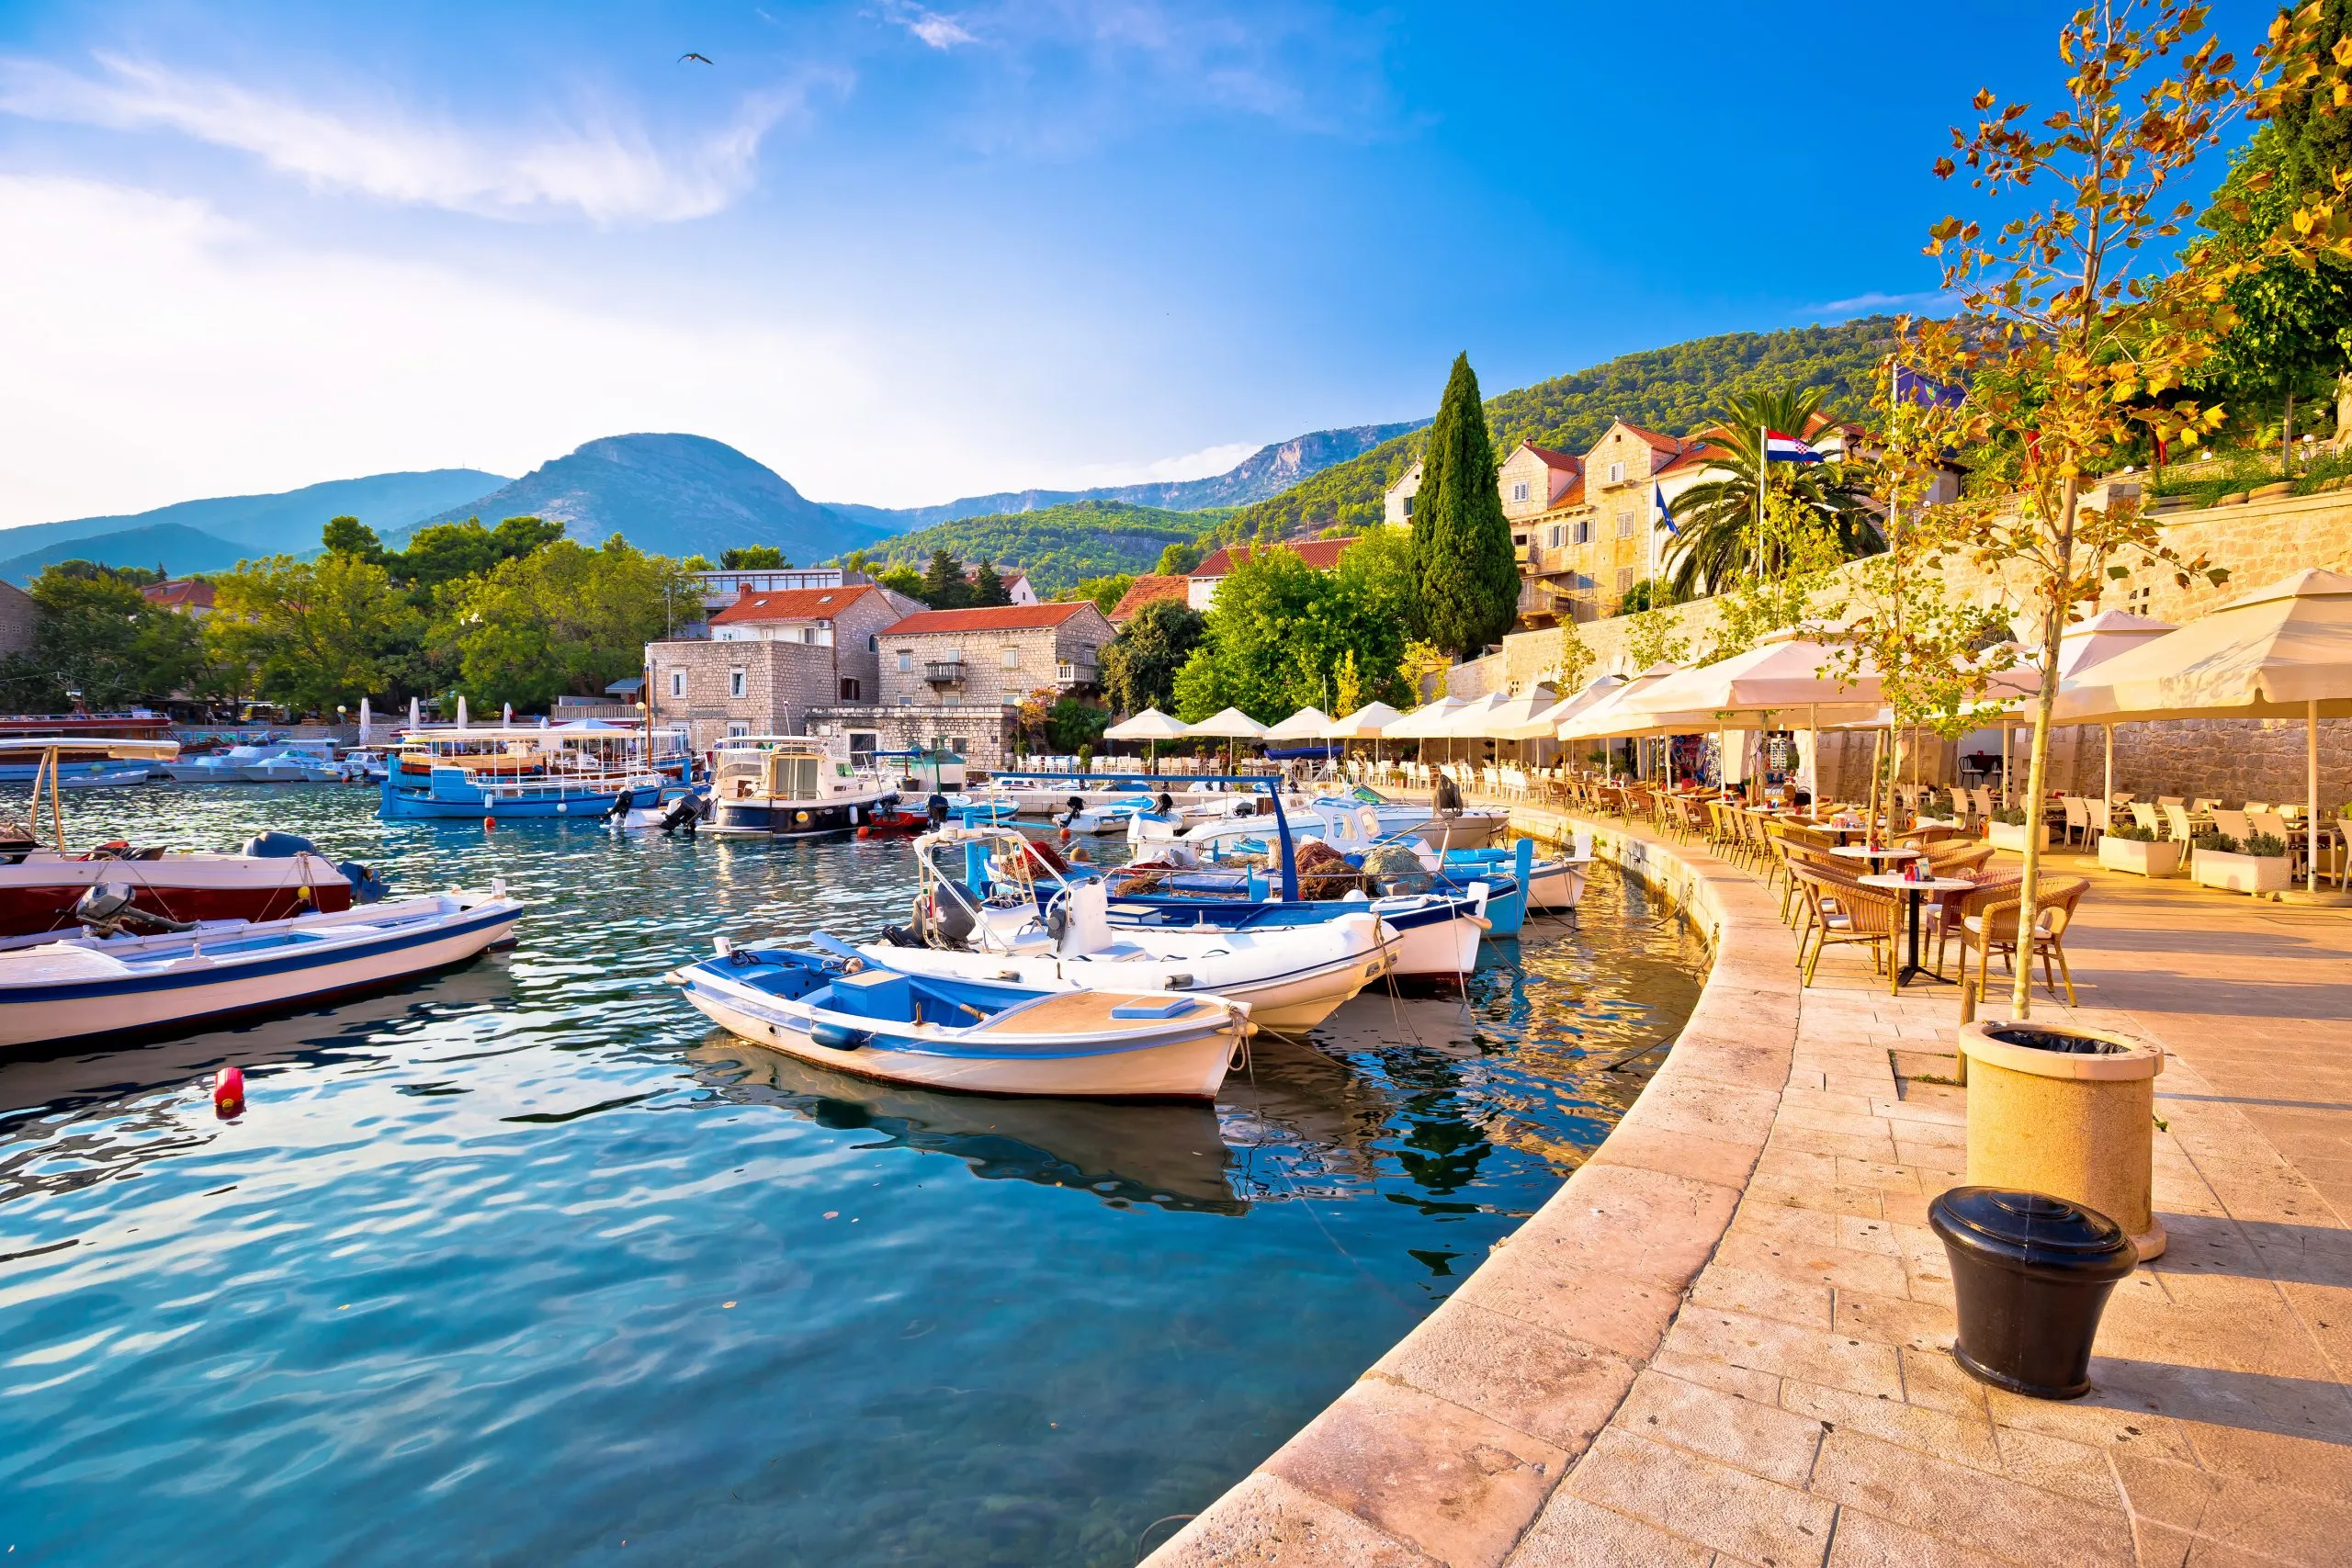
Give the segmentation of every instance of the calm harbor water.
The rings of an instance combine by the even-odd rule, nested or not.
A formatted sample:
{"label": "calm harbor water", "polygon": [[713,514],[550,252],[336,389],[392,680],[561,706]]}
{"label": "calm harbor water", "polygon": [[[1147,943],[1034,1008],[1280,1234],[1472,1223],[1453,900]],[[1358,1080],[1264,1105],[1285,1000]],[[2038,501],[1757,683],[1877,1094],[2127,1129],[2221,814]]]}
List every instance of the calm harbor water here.
{"label": "calm harbor water", "polygon": [[[12,1562],[525,1562],[1127,1564],[1247,1472],[1416,1323],[1598,1143],[1646,1076],[1600,1066],[1675,1032],[1694,1000],[1703,950],[1638,886],[1600,869],[1579,915],[1488,946],[1466,999],[1359,998],[1306,1043],[1265,1041],[1213,1110],[971,1100],[888,1089],[797,1064],[713,1032],[659,977],[718,934],[788,936],[821,927],[861,940],[905,911],[912,882],[903,844],[767,845],[616,838],[591,825],[380,824],[371,792],[322,786],[153,786],[71,799],[73,835],[223,849],[262,826],[299,831],[412,892],[501,877],[531,905],[517,950],[391,997],[160,1046],[0,1062],[0,1546]],[[209,1072],[225,1061],[245,1068],[250,1109],[224,1123],[208,1103]]]}

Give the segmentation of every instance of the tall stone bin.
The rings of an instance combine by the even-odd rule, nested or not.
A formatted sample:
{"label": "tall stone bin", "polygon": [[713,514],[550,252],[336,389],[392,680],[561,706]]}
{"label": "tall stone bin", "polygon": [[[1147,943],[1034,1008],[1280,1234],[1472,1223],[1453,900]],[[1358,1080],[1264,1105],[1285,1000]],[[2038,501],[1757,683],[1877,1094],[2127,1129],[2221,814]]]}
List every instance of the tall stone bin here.
{"label": "tall stone bin", "polygon": [[1958,1047],[1967,1061],[1967,1181],[1972,1185],[2026,1190],[2064,1199],[2109,1216],[2126,1233],[2143,1261],[2162,1254],[2167,1237],[2151,1211],[2154,1079],[2164,1065],[2161,1050],[2128,1038],[2069,1024],[2054,1029],[2032,1022],[1991,1021],[1962,1024]]}

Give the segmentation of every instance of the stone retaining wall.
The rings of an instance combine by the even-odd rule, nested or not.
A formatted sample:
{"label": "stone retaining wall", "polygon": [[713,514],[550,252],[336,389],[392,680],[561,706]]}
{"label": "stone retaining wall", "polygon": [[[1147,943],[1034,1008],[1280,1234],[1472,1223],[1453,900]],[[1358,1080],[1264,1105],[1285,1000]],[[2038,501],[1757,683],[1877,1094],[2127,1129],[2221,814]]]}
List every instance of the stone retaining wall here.
{"label": "stone retaining wall", "polygon": [[1791,942],[1770,892],[1707,854],[1617,826],[1514,807],[1513,828],[1555,843],[1581,828],[1593,833],[1594,852],[1666,891],[1713,945],[1714,960],[1692,1015],[1650,1083],[1589,1160],[1444,1303],[1324,1412],[1148,1560],[1162,1567],[1238,1563],[1500,1564],[1514,1550],[1569,1468],[1610,1420],[1679,1313],[1690,1285],[1717,1247],[1757,1165],[1790,1077],[1800,999]]}

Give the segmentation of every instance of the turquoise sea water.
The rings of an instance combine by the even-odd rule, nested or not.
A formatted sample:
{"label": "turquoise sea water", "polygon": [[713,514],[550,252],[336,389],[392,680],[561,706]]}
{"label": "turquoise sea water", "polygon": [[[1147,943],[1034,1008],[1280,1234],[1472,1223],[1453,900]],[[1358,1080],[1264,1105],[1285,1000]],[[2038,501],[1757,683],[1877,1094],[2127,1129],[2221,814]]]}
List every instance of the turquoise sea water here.
{"label": "turquoise sea water", "polygon": [[[379,824],[371,792],[324,787],[152,786],[69,801],[74,834],[222,849],[268,825],[376,865],[401,893],[503,878],[532,905],[516,950],[394,996],[168,1044],[0,1062],[0,1553],[8,1563],[396,1563],[1128,1564],[1294,1432],[1446,1294],[1605,1134],[1655,1058],[1611,1075],[1600,1064],[1674,1032],[1694,998],[1703,951],[1637,886],[1600,870],[1578,915],[1488,946],[1467,998],[1362,997],[1306,1043],[1266,1041],[1213,1110],[977,1100],[892,1089],[800,1065],[714,1032],[659,978],[718,934],[786,937],[821,926],[860,939],[903,914],[912,886],[903,844],[766,845],[615,838],[590,825]],[[224,1060],[244,1066],[250,1109],[233,1122],[214,1116],[207,1085]]]}

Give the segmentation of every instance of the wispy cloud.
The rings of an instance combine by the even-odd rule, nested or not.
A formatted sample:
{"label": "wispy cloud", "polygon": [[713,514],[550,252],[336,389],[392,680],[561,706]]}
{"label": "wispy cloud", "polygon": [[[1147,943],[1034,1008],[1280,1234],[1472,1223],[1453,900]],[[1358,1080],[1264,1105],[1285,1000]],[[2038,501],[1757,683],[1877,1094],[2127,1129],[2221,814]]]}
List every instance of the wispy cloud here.
{"label": "wispy cloud", "polygon": [[101,53],[96,73],[81,74],[39,60],[0,59],[0,111],[29,118],[130,130],[162,130],[248,153],[317,187],[356,191],[387,200],[514,220],[575,213],[598,222],[669,222],[706,216],[725,207],[752,185],[762,140],[779,121],[805,107],[811,91],[830,80],[816,76],[746,96],[729,123],[670,146],[659,145],[632,118],[603,108],[537,131],[492,136],[387,109],[354,112],[324,110],[285,95],[144,60]]}
{"label": "wispy cloud", "polygon": [[1907,293],[1868,292],[1852,298],[1805,307],[1801,313],[1811,315],[1848,316],[1883,311],[1940,311],[1957,308],[1957,297],[1944,291],[1929,290]]}
{"label": "wispy cloud", "polygon": [[944,51],[958,46],[977,43],[978,39],[955,17],[900,0],[888,0],[884,15],[930,48]]}

